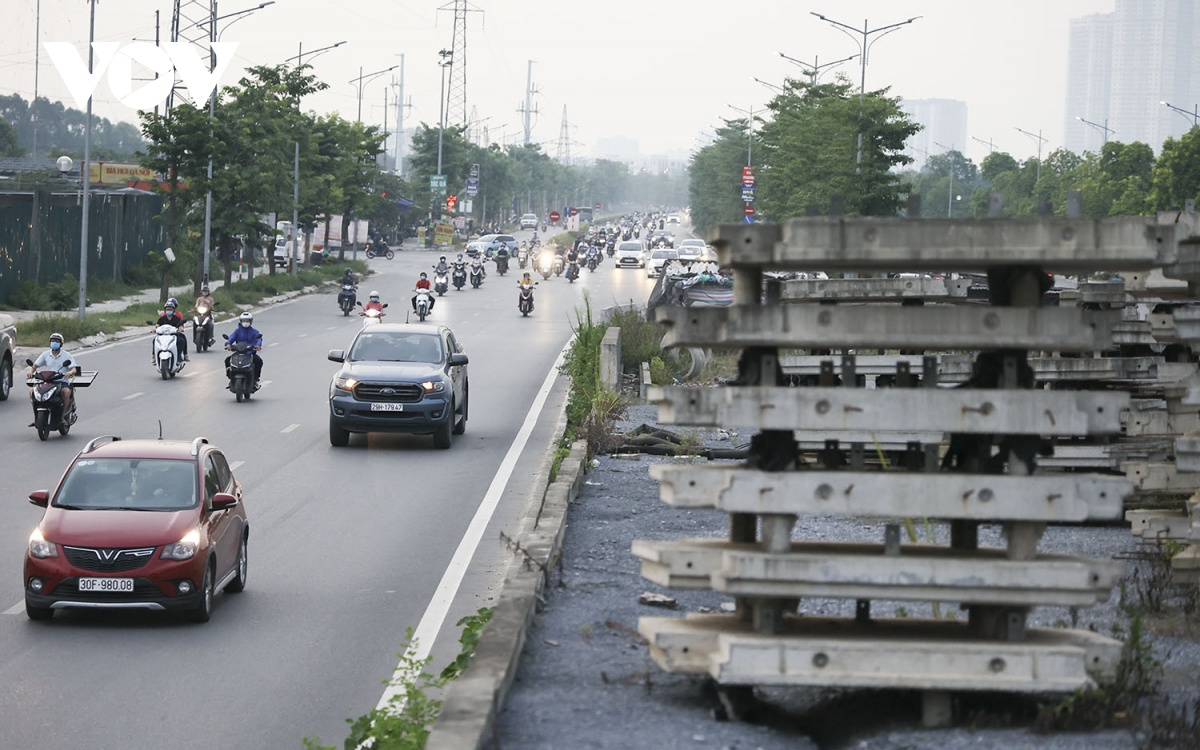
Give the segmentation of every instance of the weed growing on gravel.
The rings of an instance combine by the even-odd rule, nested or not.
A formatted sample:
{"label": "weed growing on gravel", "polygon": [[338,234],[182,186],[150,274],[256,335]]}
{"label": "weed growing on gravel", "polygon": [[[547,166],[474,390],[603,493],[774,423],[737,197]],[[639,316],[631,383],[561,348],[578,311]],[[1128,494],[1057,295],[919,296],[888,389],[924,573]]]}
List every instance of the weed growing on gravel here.
{"label": "weed growing on gravel", "polygon": [[[406,630],[406,639],[396,674],[388,684],[399,689],[383,709],[377,708],[355,719],[346,719],[351,728],[343,748],[369,747],[373,750],[422,750],[440,712],[442,702],[427,695],[427,690],[443,688],[462,674],[476,649],[480,635],[493,613],[494,608],[484,608],[459,620],[457,624],[464,631],[460,634],[461,652],[437,677],[425,671],[433,657],[417,659],[409,654],[417,646],[411,627]],[[322,744],[320,738],[305,737],[302,742],[306,750],[336,750],[335,746]]]}
{"label": "weed growing on gravel", "polygon": [[569,456],[571,442],[569,438],[565,437],[561,440],[561,444],[557,447],[552,455],[552,462],[549,477],[549,483],[555,483],[563,461]]}
{"label": "weed growing on gravel", "polygon": [[1141,613],[1135,613],[1130,622],[1129,630],[1115,675],[1092,688],[1081,689],[1056,704],[1042,705],[1035,725],[1042,731],[1094,731],[1109,727],[1125,725],[1138,710],[1155,702],[1146,700],[1157,692],[1163,664],[1154,657],[1150,640],[1146,637]]}

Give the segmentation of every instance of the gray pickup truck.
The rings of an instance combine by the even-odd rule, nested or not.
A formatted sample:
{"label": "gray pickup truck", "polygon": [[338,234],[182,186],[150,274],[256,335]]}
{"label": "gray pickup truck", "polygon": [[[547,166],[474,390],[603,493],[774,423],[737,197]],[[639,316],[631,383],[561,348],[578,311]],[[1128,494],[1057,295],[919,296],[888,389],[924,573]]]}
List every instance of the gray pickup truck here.
{"label": "gray pickup truck", "polygon": [[0,401],[8,400],[13,384],[13,375],[14,349],[16,345],[16,329],[12,316],[0,313]]}

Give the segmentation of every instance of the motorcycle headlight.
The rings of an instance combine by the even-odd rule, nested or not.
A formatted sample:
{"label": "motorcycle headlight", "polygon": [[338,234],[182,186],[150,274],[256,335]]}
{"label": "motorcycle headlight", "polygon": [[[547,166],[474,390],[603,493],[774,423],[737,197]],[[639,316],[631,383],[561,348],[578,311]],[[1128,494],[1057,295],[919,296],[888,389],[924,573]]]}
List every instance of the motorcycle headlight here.
{"label": "motorcycle headlight", "polygon": [[45,540],[40,528],[36,527],[30,535],[28,549],[32,557],[40,559],[53,558],[58,557],[57,546],[55,543]]}
{"label": "motorcycle headlight", "polygon": [[443,392],[445,388],[443,381],[426,381],[420,384],[427,394],[434,393]]}
{"label": "motorcycle headlight", "polygon": [[334,381],[334,388],[339,390],[352,391],[357,384],[357,380],[351,377],[339,376]]}
{"label": "motorcycle headlight", "polygon": [[207,315],[209,311],[207,307],[197,307],[197,313],[199,316],[203,316]]}
{"label": "motorcycle headlight", "polygon": [[198,529],[192,529],[179,541],[175,543],[165,545],[159,558],[181,561],[191,559],[195,554],[198,548],[200,537]]}

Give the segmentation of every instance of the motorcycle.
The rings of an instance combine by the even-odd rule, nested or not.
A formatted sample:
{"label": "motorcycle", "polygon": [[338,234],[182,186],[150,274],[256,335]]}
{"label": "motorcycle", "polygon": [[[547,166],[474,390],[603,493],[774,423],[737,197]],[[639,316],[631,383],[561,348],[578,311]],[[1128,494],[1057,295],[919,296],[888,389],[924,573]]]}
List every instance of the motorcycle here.
{"label": "motorcycle", "polygon": [[528,250],[523,247],[518,250],[518,261],[519,267],[523,269],[526,268],[528,261]]}
{"label": "motorcycle", "polygon": [[193,319],[193,340],[197,352],[204,352],[214,343],[213,332],[213,320],[211,312],[207,305],[197,305],[195,309],[195,315]]}
{"label": "motorcycle", "polygon": [[[34,413],[34,426],[41,441],[47,441],[50,431],[55,430],[65,437],[77,420],[76,409],[77,400],[73,399],[70,409],[63,413],[62,389],[69,385],[73,388],[84,387],[90,384],[91,380],[69,383],[57,372],[53,370],[36,371],[25,383],[32,388],[30,395],[31,403]],[[82,375],[81,369],[75,365],[75,375]],[[26,364],[32,368],[35,363],[27,358]],[[72,362],[68,360],[64,365],[71,366]]]}
{"label": "motorcycle", "polygon": [[547,253],[541,253],[538,263],[538,270],[542,275],[544,280],[548,280],[550,277],[556,262],[557,262],[554,257]]}
{"label": "motorcycle", "polygon": [[425,321],[430,312],[430,294],[428,290],[424,289],[415,289],[416,297],[415,310],[418,317],[421,322]]}
{"label": "motorcycle", "polygon": [[500,256],[498,255],[495,260],[497,273],[502,277],[508,270],[509,260],[508,256]]}
{"label": "motorcycle", "polygon": [[456,264],[453,269],[451,279],[456,291],[461,291],[466,282],[467,273],[466,275],[465,266]]}
{"label": "motorcycle", "polygon": [[[363,325],[365,327],[371,325],[382,323],[382,319],[385,315],[382,311],[373,308],[369,310],[365,309],[358,314],[364,318]],[[388,304],[384,303],[382,308],[387,308]],[[358,306],[362,307],[361,301]]]}
{"label": "motorcycle", "polygon": [[561,275],[564,269],[564,260],[563,256],[559,255],[555,255],[553,263],[553,269],[556,276]]}
{"label": "motorcycle", "polygon": [[356,286],[351,284],[342,284],[338,299],[338,304],[342,311],[344,316],[348,316],[356,304]]}
{"label": "motorcycle", "polygon": [[[250,400],[252,393],[257,390],[254,375],[254,348],[249,342],[237,342],[231,345],[231,353],[226,370],[227,377],[229,381],[227,389],[234,393],[238,403]],[[227,334],[223,334],[224,340],[229,338]]]}
{"label": "motorcycle", "polygon": [[573,262],[569,264],[566,273],[566,277],[571,283],[579,277],[579,266],[577,262]]}
{"label": "motorcycle", "polygon": [[547,231],[547,227],[548,229],[546,222],[543,221],[541,225],[541,231],[544,235]]}
{"label": "motorcycle", "polygon": [[537,286],[536,282],[531,286],[520,286],[518,308],[523,317],[527,317],[529,313],[533,311],[534,307],[533,292],[533,286]]}
{"label": "motorcycle", "polygon": [[590,271],[594,273],[599,265],[599,253],[595,254],[589,254],[588,259],[587,266]]}
{"label": "motorcycle", "polygon": [[[153,351],[154,358],[152,364],[164,380],[175,377],[187,364],[180,358],[177,335],[177,329],[174,325],[164,324],[156,327]],[[156,325],[152,322],[147,323],[151,325]]]}
{"label": "motorcycle", "polygon": [[470,280],[472,287],[478,289],[483,282],[484,277],[482,265],[473,265],[471,269]]}
{"label": "motorcycle", "polygon": [[390,248],[385,245],[376,246],[374,245],[368,245],[366,249],[366,255],[368,259],[379,258],[381,257],[390,260],[394,259],[395,253]]}
{"label": "motorcycle", "polygon": [[434,291],[440,296],[444,296],[444,295],[448,289],[448,276],[446,272],[435,272],[434,287]]}
{"label": "motorcycle", "polygon": [[607,244],[607,248],[606,248],[608,257],[612,258],[615,254],[616,237],[613,235]]}

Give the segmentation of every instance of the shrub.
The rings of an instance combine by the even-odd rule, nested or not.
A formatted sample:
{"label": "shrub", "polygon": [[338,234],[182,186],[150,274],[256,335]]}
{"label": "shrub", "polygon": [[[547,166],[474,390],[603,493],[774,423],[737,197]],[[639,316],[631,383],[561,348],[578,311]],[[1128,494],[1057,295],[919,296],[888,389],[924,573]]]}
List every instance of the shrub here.
{"label": "shrub", "polygon": [[647,320],[639,310],[620,310],[610,317],[610,325],[620,327],[621,334],[622,366],[627,369],[635,369],[643,362],[647,362],[656,357],[661,357],[663,351],[661,342],[666,329],[660,324]]}

